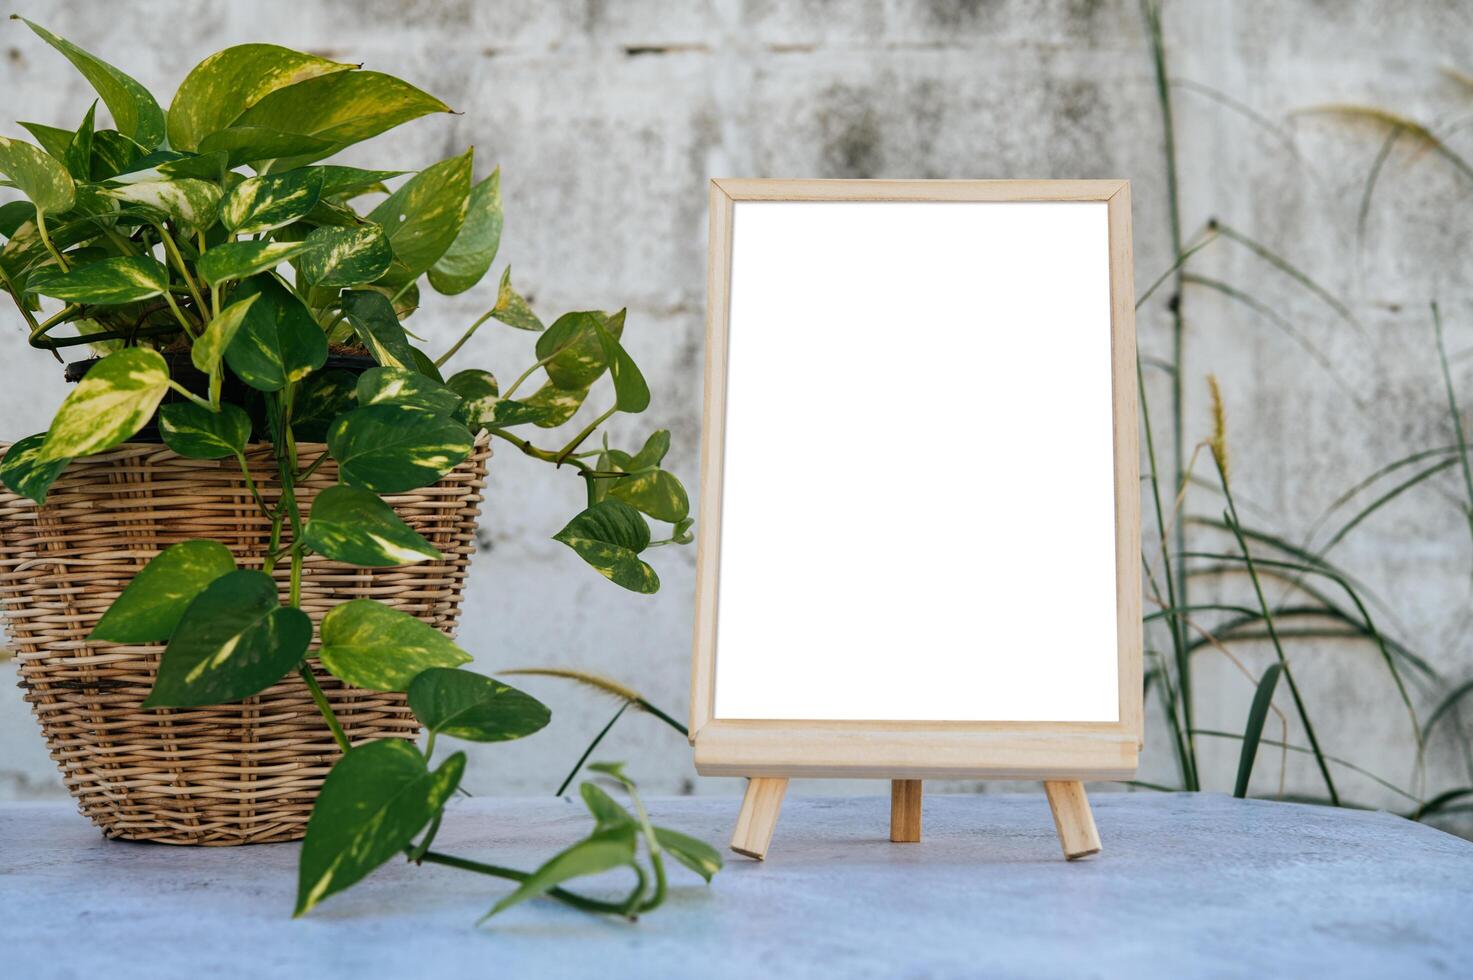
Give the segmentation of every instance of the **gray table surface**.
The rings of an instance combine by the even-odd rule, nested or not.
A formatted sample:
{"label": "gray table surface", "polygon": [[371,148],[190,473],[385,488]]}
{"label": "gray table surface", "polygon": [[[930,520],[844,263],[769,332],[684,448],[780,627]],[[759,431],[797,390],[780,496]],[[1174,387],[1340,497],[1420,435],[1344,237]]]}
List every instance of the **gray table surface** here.
{"label": "gray table surface", "polygon": [[[1105,851],[1093,860],[1063,862],[1042,795],[928,796],[923,844],[898,845],[887,842],[888,797],[788,799],[766,864],[733,857],[711,888],[677,867],[668,904],[635,924],[590,917],[546,900],[525,904],[478,928],[473,923],[510,884],[450,869],[393,862],[300,920],[291,919],[298,845],[186,848],[106,841],[66,803],[0,805],[0,974],[14,978],[353,977],[739,977],[780,976],[907,977],[1468,976],[1473,969],[1473,844],[1394,816],[1204,795],[1098,794],[1093,801]],[[582,805],[571,800],[478,798],[456,802],[435,848],[455,854],[528,869],[587,830]],[[737,809],[735,799],[652,800],[655,821],[724,845]],[[625,882],[611,879],[583,887],[612,894]]]}

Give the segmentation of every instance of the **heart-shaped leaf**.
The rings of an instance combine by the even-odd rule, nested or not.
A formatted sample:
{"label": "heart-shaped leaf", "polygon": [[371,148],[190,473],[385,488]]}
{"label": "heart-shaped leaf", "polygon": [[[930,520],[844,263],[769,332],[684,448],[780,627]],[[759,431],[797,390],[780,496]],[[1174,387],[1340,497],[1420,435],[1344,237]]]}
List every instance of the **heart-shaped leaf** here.
{"label": "heart-shaped leaf", "polygon": [[295,915],[300,916],[330,895],[347,888],[402,851],[444,805],[457,788],[466,761],[463,753],[454,753],[431,774],[422,755],[407,740],[383,739],[352,748],[337,762],[324,781],[308,823],[299,863],[299,884]]}
{"label": "heart-shaped leaf", "polygon": [[206,282],[213,285],[230,280],[242,280],[258,274],[309,251],[313,247],[305,242],[282,242],[254,240],[222,243],[207,249],[198,260],[197,269]]}
{"label": "heart-shaped leaf", "polygon": [[106,191],[108,195],[144,212],[158,221],[173,220],[185,226],[190,231],[207,229],[215,220],[221,197],[220,188],[212,181],[190,178],[182,178],[124,184]]}
{"label": "heart-shaped leaf", "polygon": [[303,279],[310,285],[327,288],[337,288],[373,282],[387,271],[393,259],[392,249],[381,228],[373,223],[351,228],[319,227],[308,234],[305,240],[312,248],[301,257],[299,266]]}
{"label": "heart-shaped leaf", "polygon": [[72,131],[62,128],[34,122],[21,121],[17,123],[33,136],[45,152],[58,161],[63,161],[68,147],[74,135]]}
{"label": "heart-shaped leaf", "polygon": [[500,283],[497,301],[492,311],[492,316],[501,322],[518,329],[541,333],[545,328],[524,298],[512,288],[510,279],[511,271],[509,266],[503,273]]}
{"label": "heart-shaped leaf", "polygon": [[180,84],[168,111],[166,123],[169,143],[176,150],[195,151],[205,137],[229,126],[248,109],[276,90],[322,75],[354,69],[354,65],[335,62],[271,44],[246,44],[225,49],[210,56],[195,67]]}
{"label": "heart-shaped leaf", "polygon": [[499,386],[496,378],[490,372],[479,369],[467,369],[456,373],[444,382],[445,386],[461,398],[461,404],[455,413],[457,418],[467,424],[468,428],[477,429],[483,426],[483,419],[490,417],[499,398]]}
{"label": "heart-shaped leaf", "polygon": [[162,294],[168,287],[168,273],[166,268],[150,256],[117,256],[78,266],[66,273],[52,267],[32,275],[27,284],[29,290],[64,301],[97,305],[118,305],[136,302]]}
{"label": "heart-shaped leaf", "polygon": [[513,892],[496,903],[486,917],[493,916],[517,904],[542,895],[561,884],[574,878],[599,873],[634,864],[638,828],[632,824],[607,827],[600,830],[556,855],[536,870]]}
{"label": "heart-shaped leaf", "polygon": [[419,534],[402,521],[390,506],[372,492],[345,485],[336,485],[321,491],[314,500],[304,534],[304,543],[314,551],[336,561],[362,567],[389,567],[427,560],[440,560],[443,555]]}
{"label": "heart-shaped leaf", "polygon": [[368,170],[353,167],[329,164],[322,167],[324,174],[324,183],[322,194],[323,199],[336,198],[347,199],[363,193],[384,190],[383,182],[405,174],[406,171]]}
{"label": "heart-shaped leaf", "polygon": [[634,508],[619,500],[606,499],[591,506],[575,517],[554,538],[570,547],[589,564],[614,583],[632,591],[648,594],[658,591],[659,579],[654,570],[639,558],[639,554],[650,544],[649,526]]}
{"label": "heart-shaped leaf", "polygon": [[0,480],[13,491],[39,504],[44,503],[48,489],[70,462],[67,457],[44,463],[38,461],[41,447],[46,437],[46,433],[40,433],[20,439],[9,447],[0,463]]}
{"label": "heart-shaped leaf", "polygon": [[198,149],[202,154],[224,154],[227,168],[301,154],[322,154],[332,152],[333,146],[330,142],[307,135],[290,133],[259,127],[231,126],[211,134],[200,141]]}
{"label": "heart-shaped leaf", "polygon": [[294,433],[299,441],[320,442],[325,441],[327,429],[337,418],[356,407],[356,378],[348,371],[334,369],[312,373],[302,384],[298,392],[291,420]]}
{"label": "heart-shaped leaf", "polygon": [[497,253],[503,224],[498,168],[487,179],[471,188],[466,215],[459,233],[450,246],[427,272],[432,287],[442,294],[452,295],[467,291],[484,277]]}
{"label": "heart-shaped leaf", "polygon": [[344,481],[377,493],[401,493],[434,483],[470,455],[474,440],[465,426],[447,417],[391,404],[360,406],[341,416],[328,429],[326,442]]}
{"label": "heart-shaped leaf", "polygon": [[251,420],[245,410],[231,403],[222,403],[216,413],[191,402],[179,402],[162,406],[158,413],[159,430],[165,444],[176,453],[187,458],[213,459],[242,454],[252,431]]}
{"label": "heart-shaped leaf", "polygon": [[273,175],[252,177],[240,182],[220,201],[220,216],[222,224],[236,235],[257,234],[285,226],[306,216],[316,206],[321,195],[323,176],[321,169],[306,167]]}
{"label": "heart-shaped leaf", "polygon": [[550,720],[550,711],[538,700],[514,688],[488,677],[458,669],[433,668],[420,673],[410,684],[407,692],[410,705],[416,717],[430,732],[478,742],[494,742],[518,739],[532,734],[546,726]]}
{"label": "heart-shaped leaf", "polygon": [[638,367],[619,342],[602,323],[595,321],[595,331],[603,351],[614,384],[616,396],[616,406],[620,412],[635,413],[643,412],[649,406],[651,395],[647,383]]}
{"label": "heart-shaped leaf", "polygon": [[159,163],[156,168],[161,173],[172,178],[194,178],[221,182],[225,173],[229,168],[228,154],[223,150],[200,154],[180,154],[177,159]]}
{"label": "heart-shaped leaf", "polygon": [[374,71],[355,71],[320,76],[281,89],[263,98],[236,120],[237,125],[258,126],[294,133],[308,134],[328,142],[331,150],[287,162],[291,167],[334,153],[350,145],[429,113],[451,111],[444,103],[401,79]]}
{"label": "heart-shaped leaf", "polygon": [[566,313],[538,337],[535,350],[539,361],[543,361],[549,379],[560,389],[577,390],[591,386],[607,369],[609,361],[599,334],[600,327],[616,340],[621,337],[624,324],[623,310],[612,316],[596,311]]}
{"label": "heart-shaped leaf", "polygon": [[590,391],[589,387],[570,390],[563,390],[549,380],[536,392],[525,400],[525,406],[536,412],[540,412],[543,417],[533,420],[540,428],[554,428],[564,424],[574,416],[582,405]]}
{"label": "heart-shaped leaf", "polygon": [[159,553],[136,575],[109,608],[87,638],[92,641],[137,644],[163,642],[171,637],[190,604],[213,582],[237,569],[229,549],[217,541],[196,539],[176,544]]}
{"label": "heart-shaped leaf", "polygon": [[403,692],[420,672],[433,667],[454,667],[470,661],[471,657],[444,634],[412,616],[370,599],[355,599],[334,607],[323,619],[318,657],[328,671],[349,684],[370,690]]}
{"label": "heart-shaped leaf", "polygon": [[169,386],[168,366],[163,357],[154,350],[135,347],[114,352],[95,364],[67,397],[57,412],[36,459],[38,464],[97,453],[123,442],[144,426],[153,415]]}
{"label": "heart-shaped leaf", "polygon": [[451,415],[460,407],[462,399],[456,392],[418,372],[395,367],[374,367],[360,375],[356,387],[358,405],[392,404],[419,409],[443,415]]}
{"label": "heart-shaped leaf", "polygon": [[133,172],[138,163],[146,154],[141,146],[128,137],[115,130],[96,130],[93,135],[91,179],[95,181],[106,180],[119,175]]}
{"label": "heart-shaped leaf", "polygon": [[601,788],[592,782],[585,782],[580,785],[580,795],[595,821],[596,829],[601,830],[615,827],[636,825],[637,821],[628,811]]}
{"label": "heart-shaped leaf", "polygon": [[240,283],[234,294],[238,301],[255,296],[259,297],[245,313],[245,319],[224,353],[230,370],[250,386],[263,391],[276,391],[305,377],[325,363],[328,352],[326,336],[299,298],[271,275],[259,275]]}
{"label": "heart-shaped leaf", "polygon": [[614,480],[609,490],[609,496],[622,501],[653,518],[674,524],[686,519],[689,513],[689,501],[687,493],[677,477],[661,468],[641,472]]}
{"label": "heart-shaped leaf", "polygon": [[276,683],[305,657],[312,635],[312,622],[300,609],[280,605],[275,582],[262,571],[240,570],[223,575],[208,585],[187,607],[174,630],[162,658],[153,689],[143,704],[144,708],[181,707],[222,704],[252,696]]}
{"label": "heart-shaped leaf", "polygon": [[662,850],[674,857],[682,864],[699,875],[708,883],[723,866],[722,858],[717,850],[704,842],[679,832],[661,827],[654,827],[654,834]]}
{"label": "heart-shaped leaf", "polygon": [[71,138],[61,158],[68,171],[74,179],[85,182],[91,179],[91,161],[94,132],[96,101],[88,110],[81,125]]}
{"label": "heart-shaped leaf", "polygon": [[141,145],[146,152],[163,142],[165,131],[165,119],[162,111],[150,93],[137,81],[93,55],[24,18],[19,18],[36,34],[70,61],[94,88],[107,106],[119,131]]}
{"label": "heart-shaped leaf", "polygon": [[352,290],[341,293],[343,311],[356,334],[381,365],[414,370],[414,355],[403,328],[388,297],[373,290]]}
{"label": "heart-shaped leaf", "polygon": [[385,281],[396,285],[410,281],[427,271],[446,251],[459,233],[466,214],[471,183],[472,150],[464,154],[435,164],[417,174],[394,192],[370,213],[369,219],[384,228],[390,240],[396,260]]}
{"label": "heart-shaped leaf", "polygon": [[203,332],[195,339],[191,348],[191,361],[197,369],[206,374],[212,373],[218,365],[243,323],[247,314],[260,295],[255,294],[233,302],[222,310],[207,324]]}
{"label": "heart-shaped leaf", "polygon": [[71,210],[72,204],[77,197],[77,185],[60,161],[48,153],[43,153],[30,144],[0,136],[0,173],[14,181],[21,193],[29,198],[37,210],[53,214]]}

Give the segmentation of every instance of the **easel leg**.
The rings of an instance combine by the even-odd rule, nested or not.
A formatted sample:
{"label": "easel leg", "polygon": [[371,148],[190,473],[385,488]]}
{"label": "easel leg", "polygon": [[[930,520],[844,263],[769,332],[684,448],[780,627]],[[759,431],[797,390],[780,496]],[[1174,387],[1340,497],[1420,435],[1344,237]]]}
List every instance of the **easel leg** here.
{"label": "easel leg", "polygon": [[922,780],[891,780],[891,820],[890,841],[895,842],[920,842],[921,836]]}
{"label": "easel leg", "polygon": [[744,797],[731,843],[732,851],[762,861],[769,846],[788,782],[786,778],[755,777],[750,779]]}
{"label": "easel leg", "polygon": [[1045,781],[1044,786],[1057,831],[1066,859],[1074,860],[1098,853],[1102,847],[1082,782],[1076,781]]}

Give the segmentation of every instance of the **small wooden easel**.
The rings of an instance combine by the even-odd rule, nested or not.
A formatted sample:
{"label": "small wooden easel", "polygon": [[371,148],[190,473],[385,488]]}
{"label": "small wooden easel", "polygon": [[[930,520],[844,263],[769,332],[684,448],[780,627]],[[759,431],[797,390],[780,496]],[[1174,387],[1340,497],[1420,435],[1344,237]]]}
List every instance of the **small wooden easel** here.
{"label": "small wooden easel", "polygon": [[[788,782],[787,778],[755,777],[749,779],[731,843],[732,851],[762,861],[770,844]],[[1096,854],[1102,848],[1083,785],[1081,781],[1045,781],[1043,785],[1066,860],[1076,860]],[[921,841],[922,781],[918,779],[896,779],[891,781],[891,820],[890,841],[900,843],[912,843]]]}

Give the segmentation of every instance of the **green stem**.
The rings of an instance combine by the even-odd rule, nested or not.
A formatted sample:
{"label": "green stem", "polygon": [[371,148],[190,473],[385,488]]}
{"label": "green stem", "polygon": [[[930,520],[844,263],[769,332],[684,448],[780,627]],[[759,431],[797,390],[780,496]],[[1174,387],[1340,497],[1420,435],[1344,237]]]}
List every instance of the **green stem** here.
{"label": "green stem", "polygon": [[159,233],[167,254],[174,262],[184,281],[193,300],[202,317],[206,315],[207,309],[201,294],[193,278],[188,270],[173,238],[162,225],[156,225],[156,229]]}
{"label": "green stem", "polygon": [[562,796],[592,753],[624,713],[630,706],[632,702],[625,701],[609,721],[586,748],[555,793],[558,797]]}
{"label": "green stem", "polygon": [[[560,460],[557,453],[539,448],[505,430],[497,428],[491,428],[490,434],[506,441],[520,450],[527,455],[548,462],[556,463]],[[562,462],[575,467],[581,472],[585,474],[597,472],[578,460],[570,457]],[[611,476],[620,474],[606,474]]]}
{"label": "green stem", "polygon": [[62,254],[56,249],[51,241],[46,226],[44,210],[36,209],[36,222],[39,237],[47,250],[63,272],[69,272],[70,268]]}
{"label": "green stem", "polygon": [[33,341],[42,336],[52,328],[64,322],[81,309],[81,304],[67,304],[64,308],[46,320],[35,325],[30,333],[29,340]]}
{"label": "green stem", "polygon": [[195,335],[192,324],[177,304],[170,292],[166,290],[161,294],[176,319],[184,329],[186,334],[193,338]]}
{"label": "green stem", "polygon": [[169,387],[177,393],[185,397],[190,401],[199,406],[211,412],[217,412],[218,408],[207,399],[201,397],[195,394],[171,378],[168,383]]}
{"label": "green stem", "polygon": [[[519,882],[525,881],[531,877],[530,873],[456,857],[428,850],[419,858],[424,862],[432,863]],[[619,915],[625,915],[624,903],[611,903],[588,898],[559,887],[548,890],[547,895],[583,911]]]}
{"label": "green stem", "polygon": [[352,747],[332,708],[308,664],[304,662],[298,665],[298,672],[307,686],[316,705],[329,727],[335,740],[342,752],[346,754]]}
{"label": "green stem", "polygon": [[574,451],[601,425],[615,414],[618,410],[617,405],[611,407],[593,420],[582,430],[558,453],[555,462],[560,465],[567,461]]}
{"label": "green stem", "polygon": [[296,479],[298,484],[303,483],[319,469],[323,464],[329,458],[330,454],[325,451],[303,470],[298,473]]}
{"label": "green stem", "polygon": [[[243,453],[237,453],[236,457],[241,469],[245,484],[262,514],[269,520],[272,519],[272,513],[259,491],[250,472],[248,463]],[[278,549],[273,542],[272,556],[273,560]]]}
{"label": "green stem", "polygon": [[440,357],[434,362],[437,367],[444,365],[474,334],[485,321],[491,317],[495,310],[494,306],[473,323],[463,334],[457,342],[453,345]]}
{"label": "green stem", "polygon": [[510,398],[529,377],[537,370],[543,367],[555,357],[562,352],[562,348],[545,358],[539,360],[523,372],[501,396],[503,398]]}

